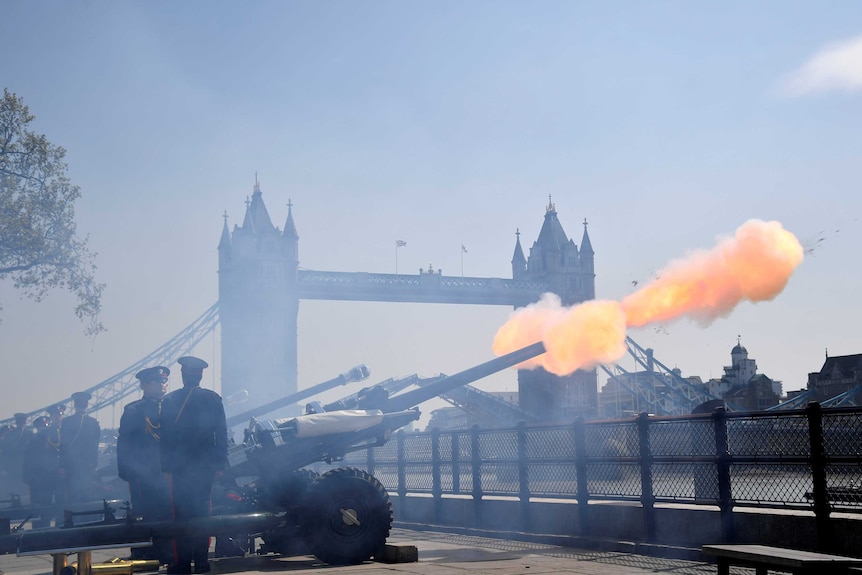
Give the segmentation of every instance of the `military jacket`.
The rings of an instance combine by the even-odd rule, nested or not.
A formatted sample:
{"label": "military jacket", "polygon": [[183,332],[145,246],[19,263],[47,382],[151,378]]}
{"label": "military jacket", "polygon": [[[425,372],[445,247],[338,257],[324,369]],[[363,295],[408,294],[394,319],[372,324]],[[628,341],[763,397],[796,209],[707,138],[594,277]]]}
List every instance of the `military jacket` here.
{"label": "military jacket", "polygon": [[59,449],[60,441],[59,430],[56,426],[41,429],[36,433],[31,435],[23,460],[23,481],[29,485],[49,483],[55,481],[59,476],[60,465],[59,460]]}
{"label": "military jacket", "polygon": [[33,434],[30,428],[11,427],[0,441],[0,453],[3,457],[12,456],[22,456],[29,441]]}
{"label": "military jacket", "polygon": [[224,409],[221,397],[216,392],[195,386],[181,388],[166,395],[162,402],[161,425],[161,458],[162,470],[176,474],[191,470],[213,472],[224,470],[227,465],[227,429]]}
{"label": "military jacket", "polygon": [[63,419],[60,428],[60,467],[67,470],[93,470],[98,466],[99,443],[101,432],[99,423],[92,417],[85,414],[77,413]]}
{"label": "military jacket", "polygon": [[21,428],[17,427],[11,427],[0,441],[0,457],[4,460],[16,460],[20,461],[23,456],[30,439],[33,435],[32,430],[26,427]]}
{"label": "military jacket", "polygon": [[126,481],[133,481],[140,477],[157,476],[161,473],[160,450],[160,437],[161,431],[160,424],[161,400],[144,397],[125,406],[120,422],[117,444],[117,454],[118,474],[120,478]]}

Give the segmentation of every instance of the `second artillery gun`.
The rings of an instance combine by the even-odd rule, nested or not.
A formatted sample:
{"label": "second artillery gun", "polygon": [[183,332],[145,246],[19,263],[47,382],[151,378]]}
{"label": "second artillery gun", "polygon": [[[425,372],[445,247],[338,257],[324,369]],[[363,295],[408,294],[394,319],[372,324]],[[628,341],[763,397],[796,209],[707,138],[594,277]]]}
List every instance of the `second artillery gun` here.
{"label": "second artillery gun", "polygon": [[283,513],[283,522],[260,533],[243,534],[233,537],[240,545],[258,535],[265,541],[260,551],[293,554],[302,548],[329,564],[353,564],[368,560],[383,548],[392,526],[392,505],[385,487],[366,471],[351,467],[338,467],[319,475],[306,467],[319,462],[337,463],[348,453],[385,444],[394,431],[420,418],[419,404],[447,392],[528,360],[545,352],[544,344],[539,342],[415,389],[391,396],[383,385],[367,388],[355,396],[325,406],[310,404],[306,415],[286,419],[262,420],[252,417],[244,433],[244,441],[229,451],[229,467],[222,478],[221,512],[232,514],[263,511]]}

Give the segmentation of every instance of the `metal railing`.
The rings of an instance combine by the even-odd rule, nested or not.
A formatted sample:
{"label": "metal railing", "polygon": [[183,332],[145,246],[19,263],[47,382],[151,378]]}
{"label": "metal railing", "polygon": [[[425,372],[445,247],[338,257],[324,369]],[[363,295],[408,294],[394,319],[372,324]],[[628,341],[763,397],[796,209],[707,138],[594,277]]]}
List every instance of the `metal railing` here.
{"label": "metal railing", "polygon": [[[664,503],[718,506],[725,535],[732,540],[732,512],[735,507],[781,508],[812,511],[823,530],[827,530],[831,511],[862,512],[862,408],[823,408],[815,402],[803,410],[747,413],[726,412],[723,408],[706,415],[655,417],[644,414],[630,419],[541,426],[522,424],[510,429],[479,429],[410,433],[398,432],[393,440],[379,447],[350,454],[342,464],[363,467],[376,476],[388,490],[403,497],[409,493],[431,494],[439,503],[444,495],[470,496],[479,503],[485,495],[518,497],[525,507],[534,498],[572,499],[582,504],[595,500],[640,501],[648,534],[654,527],[654,505]],[[588,521],[585,504],[581,505],[583,522]]]}

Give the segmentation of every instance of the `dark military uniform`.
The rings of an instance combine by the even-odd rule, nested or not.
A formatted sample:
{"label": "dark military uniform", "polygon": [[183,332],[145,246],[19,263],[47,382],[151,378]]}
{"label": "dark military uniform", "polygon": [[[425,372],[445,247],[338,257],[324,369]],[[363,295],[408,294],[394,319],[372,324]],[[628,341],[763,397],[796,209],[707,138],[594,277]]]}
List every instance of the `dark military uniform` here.
{"label": "dark military uniform", "polygon": [[39,512],[39,519],[33,522],[33,527],[49,527],[55,510],[46,509],[64,503],[64,493],[63,484],[60,472],[59,449],[60,443],[60,432],[58,426],[51,426],[47,418],[41,417],[33,422],[37,432],[31,436],[23,461],[23,478],[30,488],[30,497],[32,505],[41,508]]}
{"label": "dark military uniform", "polygon": [[76,403],[77,412],[63,420],[60,429],[60,466],[64,474],[67,503],[91,501],[93,496],[92,488],[98,463],[99,444],[101,432],[99,422],[85,413],[86,403],[90,399],[90,394],[85,392],[77,392],[72,396]]}
{"label": "dark military uniform", "polygon": [[117,443],[117,454],[118,474],[121,479],[129,482],[133,508],[139,516],[146,512],[152,498],[140,497],[142,493],[151,491],[168,493],[167,484],[162,479],[160,456],[160,422],[161,400],[142,398],[125,406],[123,414],[121,418]]}
{"label": "dark military uniform", "polygon": [[[171,473],[173,515],[175,520],[185,520],[210,515],[211,494],[216,475],[224,470],[227,464],[227,429],[224,409],[221,397],[215,392],[199,387],[202,369],[208,365],[198,358],[184,357],[177,361],[182,365],[184,387],[168,394],[163,400],[161,418],[161,459],[163,471]],[[209,571],[208,557],[209,537],[205,536],[179,537],[175,540],[173,564],[169,568],[169,573],[190,573],[190,563],[194,561],[195,573],[204,573]]]}
{"label": "dark military uniform", "polygon": [[16,426],[9,428],[0,441],[0,474],[2,474],[2,487],[0,491],[0,500],[12,494],[22,495],[24,485],[22,476],[23,470],[23,461],[26,448],[32,435],[32,430],[26,426],[26,415],[22,413],[15,413]]}
{"label": "dark military uniform", "polygon": [[[172,517],[169,484],[161,469],[160,450],[160,417],[162,400],[146,396],[125,406],[120,422],[117,444],[117,460],[119,477],[129,483],[132,512],[145,521],[169,521]],[[161,563],[168,563],[171,555],[169,542],[154,539],[152,548],[132,548],[132,559],[159,559]],[[140,371],[136,376],[143,382],[156,378],[155,386],[159,384],[158,380],[162,378],[166,381],[170,371],[161,366]]]}

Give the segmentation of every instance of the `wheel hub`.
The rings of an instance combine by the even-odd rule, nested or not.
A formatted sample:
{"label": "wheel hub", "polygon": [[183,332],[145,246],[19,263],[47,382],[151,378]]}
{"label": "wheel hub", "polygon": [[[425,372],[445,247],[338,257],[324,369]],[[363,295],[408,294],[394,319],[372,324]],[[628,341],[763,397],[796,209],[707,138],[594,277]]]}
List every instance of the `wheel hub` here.
{"label": "wheel hub", "polygon": [[359,526],[360,524],[356,510],[348,508],[348,509],[341,508],[340,510],[344,524],[350,526]]}

